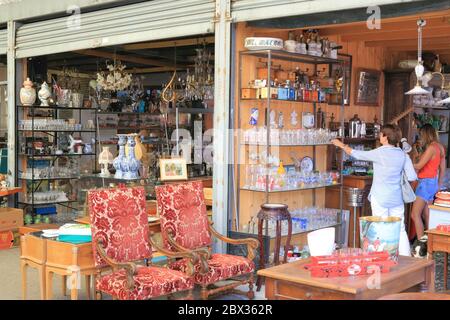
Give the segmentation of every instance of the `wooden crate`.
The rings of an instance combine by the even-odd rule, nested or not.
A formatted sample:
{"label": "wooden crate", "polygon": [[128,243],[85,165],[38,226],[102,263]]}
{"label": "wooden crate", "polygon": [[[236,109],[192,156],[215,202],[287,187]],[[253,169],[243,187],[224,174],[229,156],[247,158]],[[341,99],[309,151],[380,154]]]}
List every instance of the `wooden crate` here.
{"label": "wooden crate", "polygon": [[22,209],[12,208],[0,208],[0,231],[4,231],[15,230],[23,226],[23,211]]}

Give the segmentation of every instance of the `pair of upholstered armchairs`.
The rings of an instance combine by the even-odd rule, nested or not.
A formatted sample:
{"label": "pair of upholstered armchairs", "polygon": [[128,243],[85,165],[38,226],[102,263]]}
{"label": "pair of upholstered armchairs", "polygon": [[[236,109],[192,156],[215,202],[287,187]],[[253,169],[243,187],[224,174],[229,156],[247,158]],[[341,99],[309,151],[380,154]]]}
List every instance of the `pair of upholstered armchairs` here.
{"label": "pair of upholstered armchairs", "polygon": [[[206,299],[211,295],[226,291],[235,290],[237,286],[248,283],[249,287],[247,294],[250,299],[254,298],[253,285],[254,281],[253,276],[255,266],[253,262],[254,252],[258,245],[256,239],[232,239],[225,237],[214,230],[208,219],[204,199],[202,182],[189,182],[156,187],[157,202],[161,225],[162,246],[158,244],[149,230],[144,187],[121,187],[113,189],[100,189],[88,191],[88,200],[93,240],[94,261],[98,271],[95,279],[96,297],[100,298],[102,293],[110,295],[115,299],[148,299],[163,296],[174,299],[174,294],[180,292],[181,298],[192,299],[194,286],[199,284],[201,298]],[[228,243],[235,244],[247,244],[248,257],[211,253],[213,236]],[[153,247],[168,258],[168,263],[164,266],[151,265]],[[228,284],[218,287],[214,286],[218,281],[230,280]],[[144,260],[143,264],[135,263]]]}

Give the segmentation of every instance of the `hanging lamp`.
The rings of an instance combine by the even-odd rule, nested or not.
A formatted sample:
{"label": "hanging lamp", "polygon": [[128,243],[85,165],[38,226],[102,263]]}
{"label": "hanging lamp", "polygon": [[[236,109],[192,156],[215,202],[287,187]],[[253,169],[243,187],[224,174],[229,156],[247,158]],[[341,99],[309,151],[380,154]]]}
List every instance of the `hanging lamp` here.
{"label": "hanging lamp", "polygon": [[418,28],[418,62],[415,68],[415,72],[417,80],[415,87],[411,90],[405,93],[407,95],[418,95],[429,94],[429,92],[422,87],[420,83],[420,81],[423,75],[425,70],[423,65],[422,56],[422,28],[426,25],[426,21],[420,18],[417,22]]}

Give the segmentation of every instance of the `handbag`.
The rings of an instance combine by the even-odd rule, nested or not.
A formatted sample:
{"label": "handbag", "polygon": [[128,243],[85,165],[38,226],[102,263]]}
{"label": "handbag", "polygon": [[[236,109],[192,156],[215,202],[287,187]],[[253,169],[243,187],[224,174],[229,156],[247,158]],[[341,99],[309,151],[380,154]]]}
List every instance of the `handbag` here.
{"label": "handbag", "polygon": [[[416,197],[415,193],[408,180],[407,175],[403,166],[401,183],[402,195],[404,203],[411,203],[415,201]],[[405,155],[405,162],[406,164],[406,159],[407,155]]]}

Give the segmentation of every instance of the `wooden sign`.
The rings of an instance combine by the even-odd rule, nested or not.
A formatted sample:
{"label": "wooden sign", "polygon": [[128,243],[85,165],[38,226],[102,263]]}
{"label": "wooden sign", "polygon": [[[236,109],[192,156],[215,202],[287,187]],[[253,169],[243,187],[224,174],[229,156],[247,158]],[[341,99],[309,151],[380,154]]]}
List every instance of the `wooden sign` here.
{"label": "wooden sign", "polygon": [[358,69],[356,81],[355,100],[355,105],[374,106],[379,106],[379,100],[380,82],[381,72],[377,70],[365,69]]}

